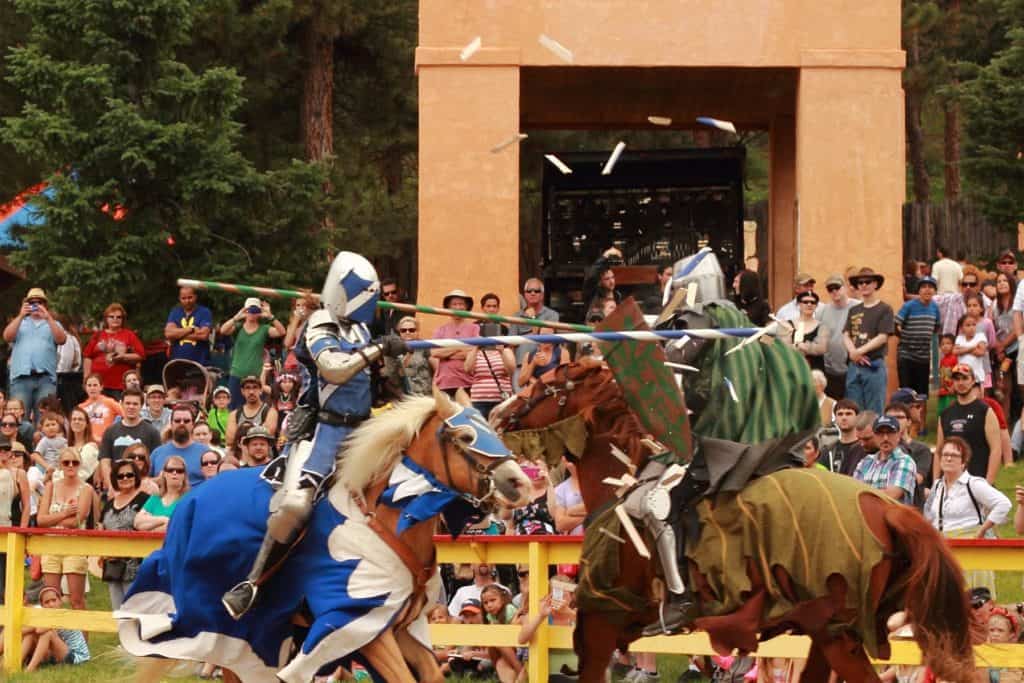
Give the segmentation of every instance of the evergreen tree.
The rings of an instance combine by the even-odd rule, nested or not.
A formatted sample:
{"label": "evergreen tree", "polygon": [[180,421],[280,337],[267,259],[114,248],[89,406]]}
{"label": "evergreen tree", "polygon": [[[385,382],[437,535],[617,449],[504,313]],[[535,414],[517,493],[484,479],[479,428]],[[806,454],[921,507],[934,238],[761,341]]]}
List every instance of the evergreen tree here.
{"label": "evergreen tree", "polygon": [[27,249],[14,255],[13,262],[27,271],[32,282],[48,287],[59,310],[92,315],[114,300],[123,302],[129,310],[133,326],[153,335],[161,328],[176,277],[191,276],[294,285],[311,284],[321,273],[309,263],[323,245],[308,230],[322,212],[324,171],[317,165],[294,161],[260,173],[239,150],[241,126],[234,118],[243,104],[242,79],[230,68],[212,66],[202,70],[190,68],[177,55],[188,47],[194,19],[189,0],[128,0],[82,3],[75,0],[14,0],[15,7],[32,21],[28,41],[8,52],[8,78],[26,100],[19,115],[5,118],[0,137],[26,159],[50,170],[55,197],[38,201],[47,223],[24,234]]}

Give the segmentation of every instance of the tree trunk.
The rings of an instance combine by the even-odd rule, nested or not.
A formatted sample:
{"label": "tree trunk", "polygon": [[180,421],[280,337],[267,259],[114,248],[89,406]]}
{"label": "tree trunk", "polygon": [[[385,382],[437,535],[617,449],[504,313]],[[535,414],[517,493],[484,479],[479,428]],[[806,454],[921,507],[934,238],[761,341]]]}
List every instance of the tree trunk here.
{"label": "tree trunk", "polygon": [[316,17],[312,17],[306,21],[302,31],[302,45],[305,67],[303,78],[303,96],[301,110],[301,121],[303,141],[307,160],[320,161],[333,154],[333,121],[334,43],[333,38],[318,30]]}
{"label": "tree trunk", "polygon": [[[905,101],[906,131],[909,157],[911,164],[914,201],[920,203],[927,203],[930,198],[930,179],[925,161],[924,146],[924,138],[922,129],[921,116],[923,93],[916,87],[905,86]],[[910,37],[907,53],[908,59],[908,71],[917,66],[920,60],[918,35],[914,31]]]}
{"label": "tree trunk", "polygon": [[[960,111],[959,103],[953,99],[945,103],[944,109],[945,115],[944,138],[945,184],[945,196],[948,201],[959,201],[961,194],[960,156],[961,150]],[[952,0],[949,9],[949,27],[950,42],[955,49],[959,47],[960,13],[960,0]],[[958,80],[954,74],[950,82],[955,88],[958,84]]]}

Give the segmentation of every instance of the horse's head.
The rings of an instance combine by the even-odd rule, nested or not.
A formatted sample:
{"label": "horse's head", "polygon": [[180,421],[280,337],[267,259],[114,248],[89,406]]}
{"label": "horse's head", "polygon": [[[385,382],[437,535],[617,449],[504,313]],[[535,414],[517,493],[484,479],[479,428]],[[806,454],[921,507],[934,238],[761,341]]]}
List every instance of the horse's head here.
{"label": "horse's head", "polygon": [[434,387],[434,399],[440,424],[436,428],[437,442],[440,446],[443,471],[449,486],[464,493],[464,498],[476,507],[486,507],[493,500],[504,507],[517,507],[527,504],[531,483],[499,436],[480,413],[470,405],[460,405]]}

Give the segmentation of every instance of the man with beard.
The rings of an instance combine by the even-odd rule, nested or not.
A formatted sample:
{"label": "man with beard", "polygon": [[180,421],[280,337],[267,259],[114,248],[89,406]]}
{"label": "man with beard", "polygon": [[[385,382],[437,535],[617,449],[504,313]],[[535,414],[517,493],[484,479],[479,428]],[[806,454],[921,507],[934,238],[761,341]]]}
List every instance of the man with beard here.
{"label": "man with beard", "polygon": [[242,461],[243,466],[256,467],[261,467],[269,463],[272,456],[276,457],[273,445],[273,436],[263,425],[253,425],[240,440],[245,446],[245,456]]}
{"label": "man with beard", "polygon": [[157,448],[151,455],[151,476],[157,476],[162,472],[164,463],[170,456],[177,455],[182,457],[185,462],[190,485],[194,487],[202,483],[205,479],[202,474],[201,459],[203,453],[209,450],[206,445],[193,441],[192,436],[194,418],[190,408],[183,406],[172,409],[171,424],[171,441]]}
{"label": "man with beard", "polygon": [[847,399],[841,399],[836,404],[834,410],[836,426],[840,432],[839,440],[823,449],[817,461],[831,471],[837,473],[851,475],[859,462],[864,456],[864,451],[859,440],[855,424],[859,413],[859,408],[854,402]]}
{"label": "man with beard", "polygon": [[992,408],[975,394],[975,377],[971,367],[961,363],[952,368],[952,382],[956,400],[940,414],[937,438],[932,467],[934,479],[940,477],[939,456],[945,439],[952,436],[963,438],[971,448],[972,456],[968,464],[969,474],[984,477],[993,484],[1001,462],[1002,451],[998,420]]}

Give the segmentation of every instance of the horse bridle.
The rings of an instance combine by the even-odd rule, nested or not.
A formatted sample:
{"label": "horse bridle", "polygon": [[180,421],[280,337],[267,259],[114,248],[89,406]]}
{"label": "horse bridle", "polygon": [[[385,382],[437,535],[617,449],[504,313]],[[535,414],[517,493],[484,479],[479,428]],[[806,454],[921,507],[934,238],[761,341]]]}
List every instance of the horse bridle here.
{"label": "horse bridle", "polygon": [[[468,448],[463,445],[455,435],[460,429],[451,427],[443,420],[436,432],[436,436],[441,452],[448,486],[463,500],[483,512],[489,512],[493,510],[493,499],[497,492],[492,475],[496,468],[508,461],[508,457],[495,457],[482,454],[480,456],[493,461],[488,464],[484,464],[470,453]],[[471,471],[477,473],[477,495],[461,491],[455,487],[449,459],[449,452],[448,445],[452,446],[462,457]]]}
{"label": "horse bridle", "polygon": [[[568,401],[568,396],[576,387],[576,382],[568,377],[569,365],[560,365],[553,370],[554,381],[550,384],[541,377],[531,386],[529,395],[525,398],[523,404],[517,411],[506,418],[509,425],[515,425],[523,417],[528,414],[541,402],[550,397],[556,397],[559,408],[559,420],[563,415],[564,409]],[[559,375],[560,371],[565,377],[560,380]],[[542,392],[537,390],[538,386],[542,388]]]}

